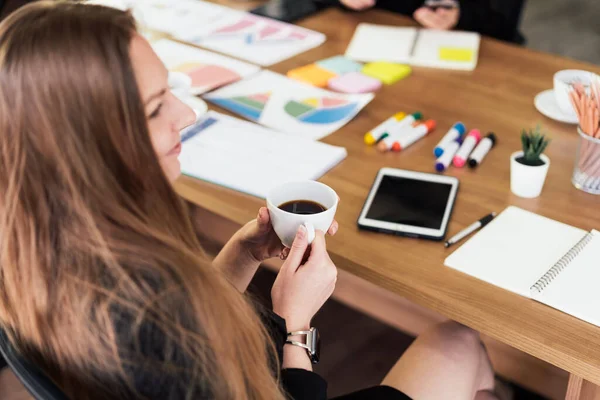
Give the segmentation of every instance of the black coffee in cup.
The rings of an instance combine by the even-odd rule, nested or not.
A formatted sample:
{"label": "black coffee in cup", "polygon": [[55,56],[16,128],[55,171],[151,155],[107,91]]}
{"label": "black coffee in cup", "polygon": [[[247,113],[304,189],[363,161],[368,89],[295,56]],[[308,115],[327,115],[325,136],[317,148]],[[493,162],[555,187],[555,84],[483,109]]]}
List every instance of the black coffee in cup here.
{"label": "black coffee in cup", "polygon": [[309,200],[292,200],[284,203],[278,206],[278,208],[289,213],[307,215],[320,213],[327,210],[327,208],[320,204],[316,202]]}

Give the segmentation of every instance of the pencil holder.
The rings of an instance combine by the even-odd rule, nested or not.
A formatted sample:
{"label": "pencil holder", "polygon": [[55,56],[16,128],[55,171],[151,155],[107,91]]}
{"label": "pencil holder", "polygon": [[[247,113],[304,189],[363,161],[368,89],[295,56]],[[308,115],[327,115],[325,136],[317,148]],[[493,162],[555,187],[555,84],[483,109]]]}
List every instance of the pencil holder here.
{"label": "pencil holder", "polygon": [[578,126],[579,141],[575,161],[575,167],[572,179],[572,182],[576,188],[591,194],[600,195],[600,139],[594,138],[586,134]]}

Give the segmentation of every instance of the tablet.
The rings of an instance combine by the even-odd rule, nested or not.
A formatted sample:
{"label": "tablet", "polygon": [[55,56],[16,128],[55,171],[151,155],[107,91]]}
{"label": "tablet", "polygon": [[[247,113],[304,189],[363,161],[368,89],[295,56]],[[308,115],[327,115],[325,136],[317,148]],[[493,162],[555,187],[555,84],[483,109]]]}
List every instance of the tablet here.
{"label": "tablet", "polygon": [[361,212],[358,222],[359,228],[405,236],[435,240],[440,240],[444,239],[456,196],[459,183],[457,179],[453,177],[388,168],[383,168],[379,172]]}

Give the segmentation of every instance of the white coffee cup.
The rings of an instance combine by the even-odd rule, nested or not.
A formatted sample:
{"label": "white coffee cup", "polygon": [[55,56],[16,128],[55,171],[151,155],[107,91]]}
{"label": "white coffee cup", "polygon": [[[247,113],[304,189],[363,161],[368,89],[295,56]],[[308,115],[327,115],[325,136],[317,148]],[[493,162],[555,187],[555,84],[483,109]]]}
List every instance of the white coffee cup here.
{"label": "white coffee cup", "polygon": [[[307,228],[308,242],[311,244],[315,236],[315,230],[319,230],[327,232],[333,221],[337,209],[338,201],[338,197],[335,191],[328,186],[315,181],[308,180],[302,181],[285,183],[272,189],[268,195],[266,200],[272,224],[277,235],[285,246],[291,247],[299,227],[303,225]],[[315,202],[322,205],[326,210],[322,212],[314,214],[296,214],[282,210],[278,207],[290,201],[295,201],[297,200],[305,200]]]}
{"label": "white coffee cup", "polygon": [[575,83],[580,83],[587,89],[589,89],[594,74],[590,72],[582,70],[562,70],[555,73],[553,80],[554,84],[554,93],[557,104],[563,113],[569,116],[576,117],[576,112],[570,100],[569,93],[571,85]]}

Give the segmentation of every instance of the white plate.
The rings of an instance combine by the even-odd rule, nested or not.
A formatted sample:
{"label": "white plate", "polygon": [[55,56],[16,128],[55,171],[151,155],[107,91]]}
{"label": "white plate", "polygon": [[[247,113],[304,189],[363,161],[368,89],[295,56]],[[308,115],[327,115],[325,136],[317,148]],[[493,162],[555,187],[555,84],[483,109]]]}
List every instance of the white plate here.
{"label": "white plate", "polygon": [[573,124],[578,124],[578,120],[576,116],[567,115],[560,109],[557,103],[555,98],[553,89],[548,89],[536,95],[534,102],[536,109],[545,116],[554,120],[566,123]]}

